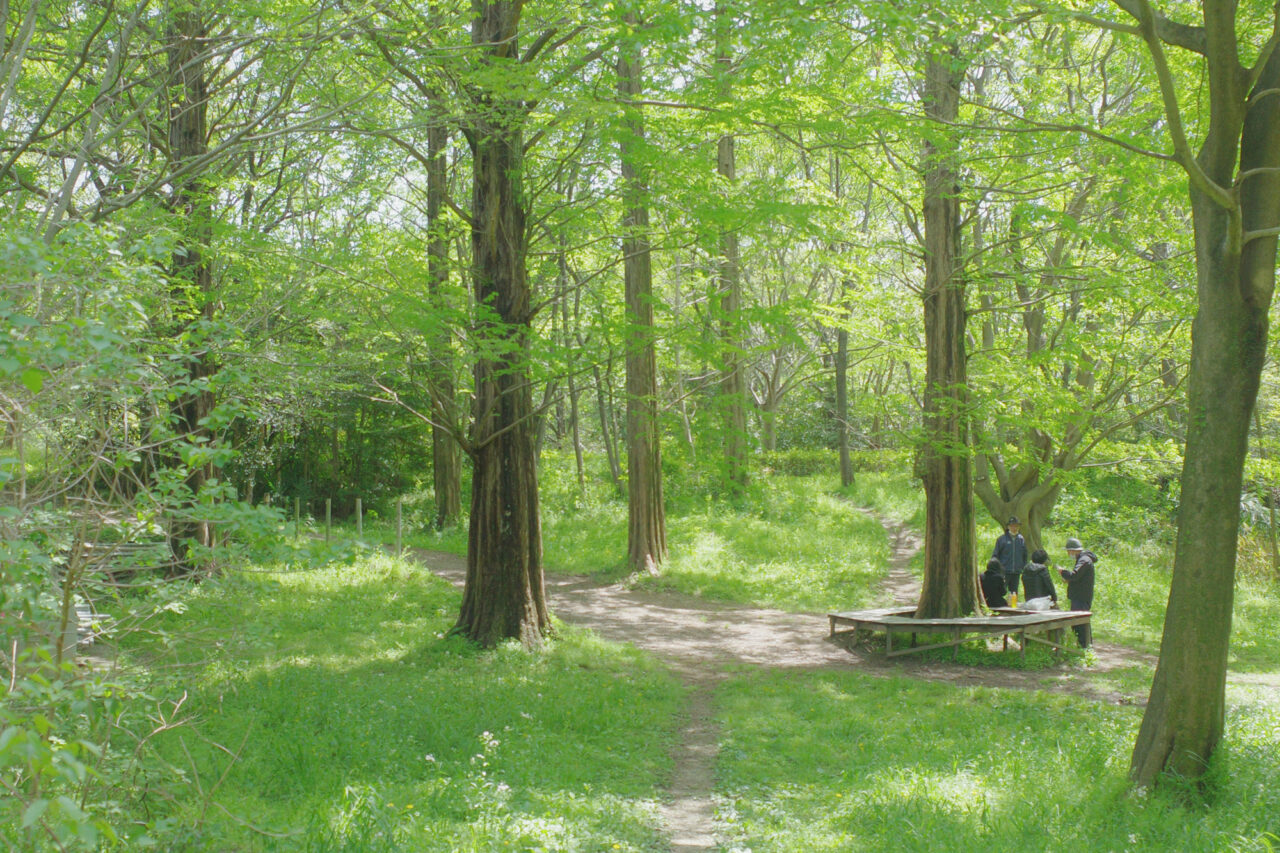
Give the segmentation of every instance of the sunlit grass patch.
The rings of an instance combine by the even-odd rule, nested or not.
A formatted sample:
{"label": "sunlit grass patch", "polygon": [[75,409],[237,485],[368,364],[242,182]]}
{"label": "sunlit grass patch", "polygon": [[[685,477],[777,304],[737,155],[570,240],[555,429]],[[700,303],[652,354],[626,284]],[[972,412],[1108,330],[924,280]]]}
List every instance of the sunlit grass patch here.
{"label": "sunlit grass patch", "polygon": [[[347,566],[307,572],[235,575],[205,584],[184,614],[174,614],[164,626],[177,658],[185,662],[181,687],[164,677],[155,690],[187,691],[181,713],[196,724],[158,735],[163,752],[189,776],[195,792],[174,805],[174,832],[217,841],[213,848],[244,850],[490,850],[520,838],[524,849],[653,849],[657,833],[654,803],[670,770],[668,751],[684,689],[647,655],[569,627],[535,654],[511,644],[483,654],[461,640],[445,636],[457,613],[458,593],[450,584],[384,555]],[[125,653],[158,655],[155,644]],[[247,829],[244,822],[280,836],[280,840]]]}
{"label": "sunlit grass patch", "polygon": [[746,500],[736,503],[710,500],[701,508],[688,507],[680,516],[668,516],[669,559],[658,578],[647,582],[710,598],[797,610],[819,610],[868,604],[885,572],[889,556],[887,538],[880,524],[834,493],[835,481],[829,478],[774,475],[758,483]]}
{"label": "sunlit grass patch", "polygon": [[1263,849],[1258,841],[1280,811],[1280,791],[1264,782],[1279,771],[1280,715],[1254,708],[1234,710],[1225,746],[1214,763],[1220,791],[1212,809],[1188,808],[1163,795],[1130,793],[1126,779],[1129,756],[1141,711],[1053,694],[971,688],[841,673],[805,674],[760,673],[728,682],[718,695],[722,748],[718,772],[722,827],[734,848],[757,851],[822,850],[1197,850]]}
{"label": "sunlit grass patch", "polygon": [[922,532],[924,524],[924,497],[922,488],[909,469],[886,471],[856,471],[854,483],[844,491],[855,504],[871,508],[879,514],[894,521],[905,523]]}

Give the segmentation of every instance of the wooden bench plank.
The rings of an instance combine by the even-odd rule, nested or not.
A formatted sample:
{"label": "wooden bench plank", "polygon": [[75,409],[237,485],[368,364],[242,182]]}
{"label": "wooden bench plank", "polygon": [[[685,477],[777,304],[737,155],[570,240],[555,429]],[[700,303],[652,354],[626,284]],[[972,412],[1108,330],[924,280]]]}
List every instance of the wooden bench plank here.
{"label": "wooden bench plank", "polygon": [[[997,608],[996,615],[963,617],[952,619],[916,619],[911,616],[915,608],[881,608],[872,610],[833,612],[829,613],[830,636],[835,636],[837,625],[848,625],[852,628],[838,633],[852,633],[856,636],[860,630],[880,630],[886,634],[886,656],[895,656],[939,648],[953,647],[953,660],[957,657],[959,645],[970,640],[1004,636],[1006,650],[1009,635],[1020,637],[1020,653],[1024,660],[1027,641],[1043,643],[1058,652],[1066,650],[1061,640],[1046,640],[1028,633],[1062,636],[1064,628],[1091,622],[1091,611],[1020,611],[1009,608]],[[951,640],[920,646],[914,643],[918,633],[951,633]],[[892,636],[896,633],[912,633],[912,646],[894,651]]]}

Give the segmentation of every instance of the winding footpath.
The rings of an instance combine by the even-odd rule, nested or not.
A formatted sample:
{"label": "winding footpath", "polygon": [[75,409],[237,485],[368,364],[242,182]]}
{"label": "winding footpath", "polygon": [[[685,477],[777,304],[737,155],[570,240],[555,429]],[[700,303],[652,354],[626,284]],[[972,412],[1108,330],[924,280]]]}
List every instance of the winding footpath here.
{"label": "winding footpath", "polygon": [[[673,751],[674,770],[660,811],[672,852],[716,850],[714,776],[719,740],[713,702],[716,686],[742,665],[803,671],[834,669],[887,677],[904,676],[968,686],[983,686],[1061,692],[1116,704],[1144,704],[1146,695],[1121,695],[1092,676],[1125,667],[1155,666],[1156,657],[1109,644],[1094,644],[1098,662],[1087,671],[1070,666],[1050,671],[1027,671],[937,663],[916,658],[886,659],[882,652],[846,647],[829,640],[826,614],[794,613],[711,602],[679,593],[631,589],[622,584],[601,585],[584,576],[547,575],[546,586],[549,608],[565,622],[591,629],[601,637],[645,649],[666,662],[689,690],[680,742]],[[890,567],[881,587],[886,603],[913,604],[919,597],[919,584],[906,569],[921,545],[919,537],[904,525],[877,517],[884,527],[891,543]],[[418,550],[413,556],[430,570],[461,587],[465,576],[465,560],[452,554]],[[1275,675],[1262,675],[1259,689],[1270,690],[1278,685]]]}

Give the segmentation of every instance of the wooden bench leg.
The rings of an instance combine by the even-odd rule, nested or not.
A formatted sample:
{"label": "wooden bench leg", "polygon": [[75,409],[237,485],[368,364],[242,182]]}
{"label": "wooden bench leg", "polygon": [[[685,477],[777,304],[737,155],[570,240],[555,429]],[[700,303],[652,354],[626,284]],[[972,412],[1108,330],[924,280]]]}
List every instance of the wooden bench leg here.
{"label": "wooden bench leg", "polygon": [[1025,663],[1025,655],[1027,643],[1025,628],[1020,635],[1020,661]]}
{"label": "wooden bench leg", "polygon": [[892,652],[892,628],[887,626],[886,627],[886,655]]}
{"label": "wooden bench leg", "polygon": [[953,652],[952,656],[953,662],[957,660],[959,645],[961,640],[960,635],[960,629],[957,627],[953,629],[953,639],[956,643],[952,646]]}

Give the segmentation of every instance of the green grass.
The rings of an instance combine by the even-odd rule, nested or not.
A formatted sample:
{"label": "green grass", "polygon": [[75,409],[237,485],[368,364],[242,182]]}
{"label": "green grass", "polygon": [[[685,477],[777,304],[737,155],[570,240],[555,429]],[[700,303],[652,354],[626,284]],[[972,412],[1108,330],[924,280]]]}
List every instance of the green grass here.
{"label": "green grass", "polygon": [[[744,498],[733,500],[719,498],[689,499],[667,506],[668,559],[659,577],[641,583],[718,600],[798,610],[857,607],[872,604],[889,555],[887,539],[879,523],[857,509],[853,501],[839,495],[835,477],[774,475],[757,478]],[[544,565],[549,573],[589,574],[607,582],[625,576],[627,505],[604,485],[590,486],[585,494],[562,484],[545,495],[542,505]],[[407,545],[465,554],[466,530],[418,531],[406,537]],[[381,524],[364,526],[367,541],[394,542],[394,531]],[[342,535],[354,535],[345,527]]]}
{"label": "green grass", "polygon": [[[878,524],[854,508],[865,505],[884,517],[923,529],[923,493],[904,462],[881,470],[858,470],[854,484],[838,498],[834,476],[761,475],[743,500],[734,501],[708,496],[673,501],[668,507],[669,559],[660,578],[646,583],[720,600],[798,610],[818,610],[872,606],[888,557],[887,541]],[[1088,513],[1106,513],[1125,536],[1100,537],[1094,638],[1152,653],[1158,653],[1172,562],[1172,540],[1164,494],[1153,487],[1123,483],[1114,475],[1098,475],[1073,487],[1079,491],[1096,488],[1098,494],[1064,495],[1059,523],[1046,529],[1046,538],[1053,542],[1082,525],[1097,532],[1105,525]],[[595,575],[605,581],[625,575],[626,504],[598,479],[581,491],[573,479],[549,470],[543,503],[544,561],[548,571]],[[1258,572],[1238,577],[1230,665],[1241,672],[1274,670],[1274,649],[1280,646],[1280,609],[1275,606],[1280,584]],[[465,554],[466,530],[433,531],[420,529],[405,537],[408,545]],[[366,526],[366,539],[393,542],[394,532],[382,523]],[[979,526],[980,558],[998,533],[993,523]],[[923,556],[918,554],[909,568],[919,574]],[[1140,540],[1131,532],[1146,524],[1147,537]],[[1050,551],[1055,562],[1063,563],[1064,555]],[[1066,585],[1058,579],[1060,598]]]}
{"label": "green grass", "polygon": [[922,532],[925,520],[923,491],[918,481],[913,478],[909,468],[887,471],[856,471],[854,482],[846,491],[849,499],[859,506],[869,507],[879,514],[892,520],[905,523]]}
{"label": "green grass", "polygon": [[816,610],[865,606],[873,602],[888,559],[888,542],[881,525],[838,494],[836,478],[775,475],[757,480],[746,499],[736,502],[708,500],[701,506],[686,506],[677,514],[669,514],[667,527],[670,556],[659,577],[644,583],[715,599],[795,610]]}
{"label": "green grass", "polygon": [[652,850],[657,843],[654,799],[670,770],[668,752],[684,688],[646,656],[569,627],[537,654],[506,646],[485,654],[444,635],[458,613],[458,593],[446,583],[388,557],[367,557],[353,565],[281,574],[237,574],[199,587],[184,614],[171,616],[163,626],[175,658],[158,658],[162,643],[135,641],[126,657],[156,667],[162,661],[181,665],[152,689],[170,691],[163,708],[186,690],[179,716],[193,722],[157,735],[158,750],[191,781],[189,791],[153,793],[150,808],[169,809],[165,850]]}
{"label": "green grass", "polygon": [[1280,832],[1280,790],[1273,782],[1280,770],[1280,712],[1240,707],[1231,713],[1226,741],[1212,769],[1218,792],[1212,806],[1186,806],[1165,794],[1130,793],[1124,777],[1141,710],[1050,694],[971,688],[842,673],[805,674],[763,672],[729,681],[718,694],[722,747],[717,771],[721,818],[734,850],[771,851],[1167,850],[1186,851],[1263,850],[1263,834]]}
{"label": "green grass", "polygon": [[[180,851],[662,850],[656,812],[686,691],[652,658],[569,627],[537,654],[510,645],[485,654],[444,635],[458,614],[458,591],[405,562],[337,545],[299,549],[295,566],[326,554],[339,563],[304,571],[233,573],[193,588],[185,611],[166,615],[157,634],[130,637],[122,661],[157,673],[147,714],[186,722],[153,735],[150,741],[186,784],[139,779],[147,798],[132,801],[131,819],[147,820],[161,849]],[[716,689],[721,744],[715,792],[730,850],[1265,850],[1265,832],[1280,835],[1280,710],[1258,698],[1266,686],[1233,692],[1226,738],[1212,769],[1215,801],[1188,807],[1165,793],[1130,793],[1124,776],[1141,709],[1055,694],[964,687],[838,672],[762,672],[739,673]],[[833,477],[775,475],[759,478],[739,501],[686,496],[668,506],[670,560],[654,583],[711,598],[797,609],[855,607],[871,603],[889,555],[885,532],[855,504],[918,524],[922,501],[908,471],[861,471],[849,494],[839,494]],[[606,491],[553,481],[543,508],[547,567],[612,578],[624,572],[625,503]],[[1114,542],[1101,550],[1096,637],[1152,649],[1168,589],[1168,545],[1158,536],[1140,546]],[[1279,631],[1273,586],[1246,578],[1238,588],[1232,668],[1272,669]],[[1145,692],[1152,672],[1136,666],[1104,674],[1101,683],[1127,695]],[[417,531],[405,538],[408,545],[463,552],[466,531]],[[968,663],[1017,666],[1017,654],[965,649]],[[390,527],[370,524],[365,539],[390,542]]]}

